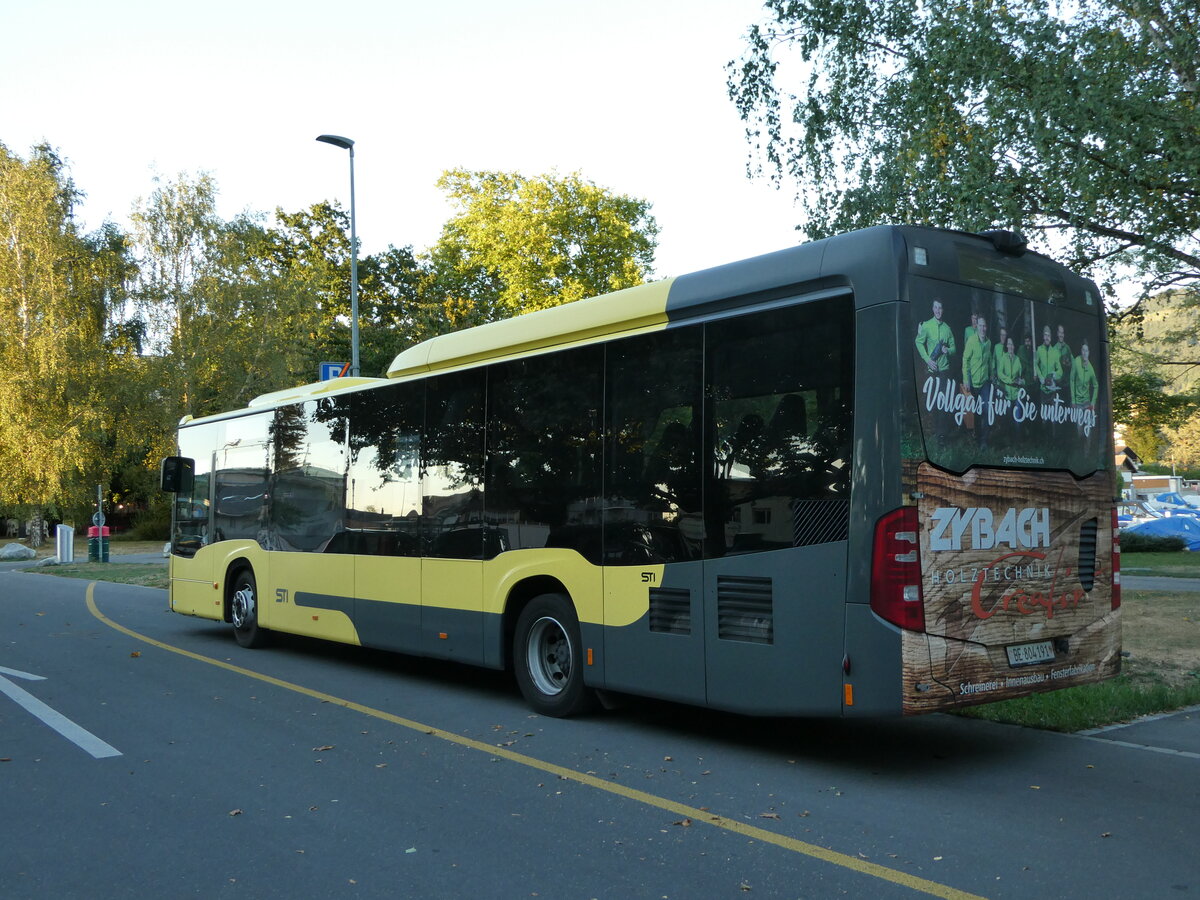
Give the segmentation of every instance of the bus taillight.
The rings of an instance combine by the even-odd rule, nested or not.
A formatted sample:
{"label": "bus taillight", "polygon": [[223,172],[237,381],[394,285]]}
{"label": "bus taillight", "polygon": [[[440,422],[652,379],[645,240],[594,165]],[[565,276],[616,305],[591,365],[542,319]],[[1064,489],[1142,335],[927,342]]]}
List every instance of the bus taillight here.
{"label": "bus taillight", "polygon": [[1120,571],[1120,550],[1119,537],[1118,514],[1114,507],[1111,514],[1112,528],[1112,540],[1111,569],[1112,573],[1111,610],[1119,609],[1121,602]]}
{"label": "bus taillight", "polygon": [[907,630],[924,631],[925,627],[921,579],[918,514],[916,507],[902,507],[882,516],[876,524],[872,558],[871,607],[874,612],[889,622]]}

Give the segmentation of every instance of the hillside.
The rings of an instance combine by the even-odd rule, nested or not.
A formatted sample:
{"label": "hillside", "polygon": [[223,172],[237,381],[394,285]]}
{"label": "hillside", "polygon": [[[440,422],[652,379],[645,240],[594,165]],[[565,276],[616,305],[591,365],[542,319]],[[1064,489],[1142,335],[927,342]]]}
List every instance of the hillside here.
{"label": "hillside", "polygon": [[[1112,346],[1113,375],[1129,372],[1155,371],[1164,378],[1169,393],[1189,393],[1200,389],[1200,295],[1186,291],[1167,291],[1152,298],[1144,304],[1141,320],[1128,319],[1118,324]],[[1177,363],[1194,363],[1185,366]]]}

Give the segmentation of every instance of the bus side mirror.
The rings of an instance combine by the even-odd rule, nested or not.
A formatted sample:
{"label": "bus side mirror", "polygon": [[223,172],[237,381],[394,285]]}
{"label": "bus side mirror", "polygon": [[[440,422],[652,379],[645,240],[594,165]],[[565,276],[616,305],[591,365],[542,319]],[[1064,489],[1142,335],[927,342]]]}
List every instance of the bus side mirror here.
{"label": "bus side mirror", "polygon": [[192,490],[194,483],[194,460],[183,457],[167,457],[162,460],[160,471],[160,486],[163,491],[174,493],[186,493]]}

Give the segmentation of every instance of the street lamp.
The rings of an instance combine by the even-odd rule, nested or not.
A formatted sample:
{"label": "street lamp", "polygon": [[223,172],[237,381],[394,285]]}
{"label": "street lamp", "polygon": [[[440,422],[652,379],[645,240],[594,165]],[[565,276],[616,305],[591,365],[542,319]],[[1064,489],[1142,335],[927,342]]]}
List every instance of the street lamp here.
{"label": "street lamp", "polygon": [[349,151],[350,169],[350,212],[351,234],[351,318],[352,332],[351,336],[352,346],[351,375],[356,377],[360,374],[358,304],[357,253],[356,221],[354,181],[354,140],[337,135],[325,134],[317,137],[316,141],[328,143]]}

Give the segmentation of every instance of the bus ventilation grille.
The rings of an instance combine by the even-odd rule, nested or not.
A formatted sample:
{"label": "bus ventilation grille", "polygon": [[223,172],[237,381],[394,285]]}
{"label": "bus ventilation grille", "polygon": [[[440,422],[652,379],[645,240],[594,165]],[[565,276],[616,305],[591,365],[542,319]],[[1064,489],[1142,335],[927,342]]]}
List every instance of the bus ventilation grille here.
{"label": "bus ventilation grille", "polygon": [[773,644],[773,603],[771,578],[717,576],[718,637],[722,639],[767,644]]}
{"label": "bus ventilation grille", "polygon": [[650,588],[649,593],[649,628],[651,632],[690,635],[692,630],[691,607],[691,593],[688,589],[672,588]]}
{"label": "bus ventilation grille", "polygon": [[833,499],[831,500],[816,500],[796,501],[792,507],[793,546],[799,547],[834,542],[848,539],[849,531],[849,501],[845,499]]}
{"label": "bus ventilation grille", "polygon": [[1079,545],[1079,556],[1077,569],[1081,585],[1086,593],[1093,590],[1096,564],[1098,521],[1095,517],[1084,522],[1080,528]]}

